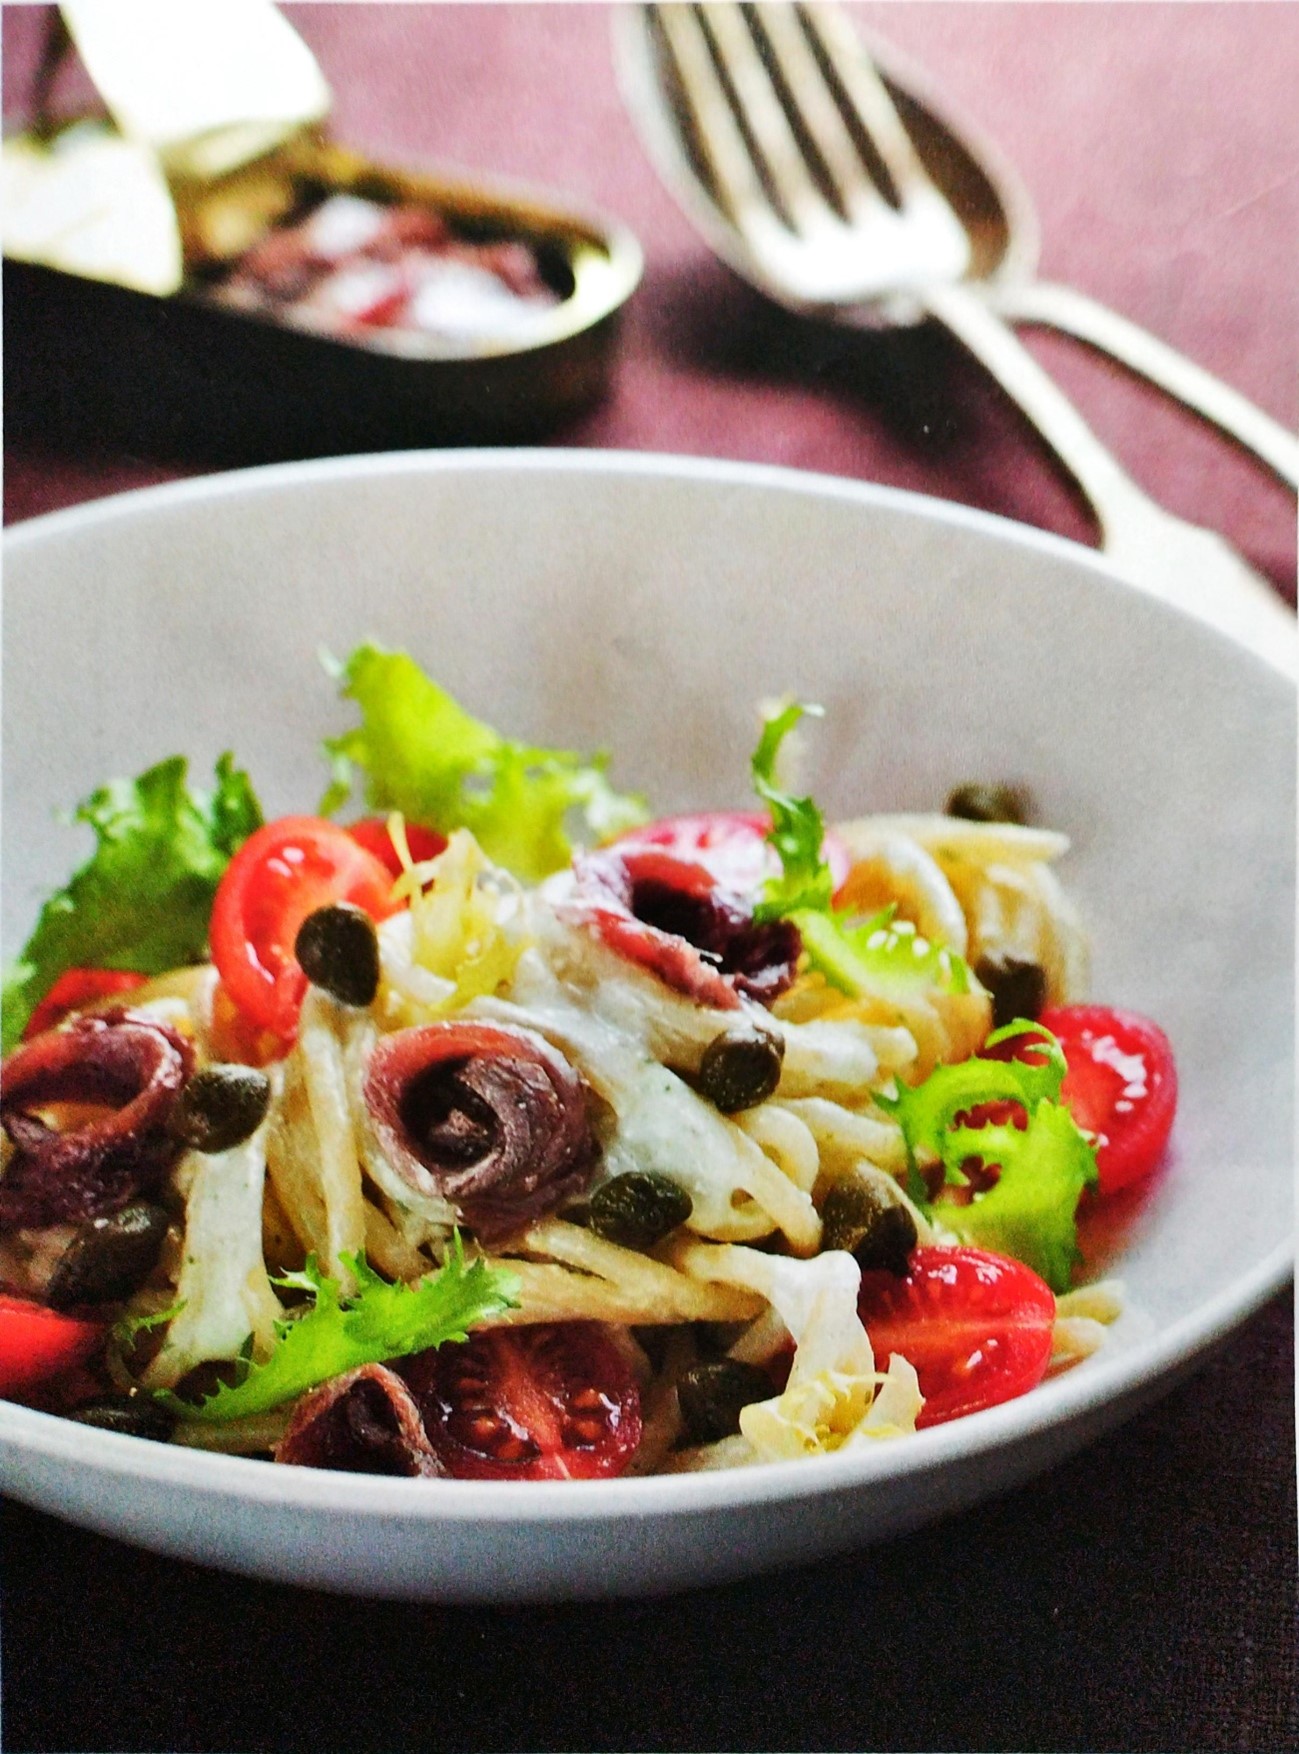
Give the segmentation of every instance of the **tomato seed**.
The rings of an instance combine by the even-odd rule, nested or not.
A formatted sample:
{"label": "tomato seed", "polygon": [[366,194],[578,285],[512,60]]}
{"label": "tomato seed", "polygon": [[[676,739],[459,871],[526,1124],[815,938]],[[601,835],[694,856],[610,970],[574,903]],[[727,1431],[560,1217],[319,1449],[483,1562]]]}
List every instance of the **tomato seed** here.
{"label": "tomato seed", "polygon": [[565,1441],[580,1447],[592,1447],[598,1443],[604,1435],[606,1427],[604,1419],[594,1418],[571,1419],[566,1422],[565,1431]]}

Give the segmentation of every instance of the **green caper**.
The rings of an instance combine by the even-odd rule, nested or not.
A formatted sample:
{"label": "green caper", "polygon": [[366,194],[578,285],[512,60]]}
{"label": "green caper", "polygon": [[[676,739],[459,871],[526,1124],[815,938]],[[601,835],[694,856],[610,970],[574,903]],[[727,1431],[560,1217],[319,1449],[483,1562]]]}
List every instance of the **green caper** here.
{"label": "green caper", "polygon": [[170,1133],[189,1147],[207,1153],[223,1152],[250,1137],[263,1122],[270,1102],[271,1086],[265,1073],[255,1068],[237,1064],[214,1064],[195,1072],[178,1097],[168,1121]]}
{"label": "green caper", "polygon": [[339,902],[315,910],[303,921],[295,940],[295,956],[309,980],[345,1005],[363,1009],[374,1002],[380,979],[380,956],[375,923],[364,910],[348,902]]}
{"label": "green caper", "polygon": [[45,1291],[45,1300],[55,1309],[122,1301],[140,1286],[156,1264],[169,1223],[168,1214],[160,1206],[139,1200],[110,1215],[90,1220],[81,1225],[58,1261]]}
{"label": "green caper", "polygon": [[1017,1019],[1036,1020],[1045,1006],[1047,997],[1047,985],[1045,973],[1038,963],[1005,954],[984,956],[976,963],[975,972],[978,979],[993,997],[993,1026],[1001,1027]]}
{"label": "green caper", "polygon": [[739,1414],[746,1405],[771,1398],[775,1392],[771,1378],[760,1367],[730,1359],[695,1365],[683,1373],[677,1388],[679,1408],[687,1434],[696,1443],[715,1443],[739,1432]]}
{"label": "green caper", "polygon": [[597,1188],[590,1198],[588,1212],[589,1228],[602,1238],[628,1248],[647,1250],[690,1217],[693,1204],[689,1193],[676,1181],[659,1173],[632,1171],[614,1177]]}
{"label": "green caper", "polygon": [[908,1269],[908,1258],[918,1241],[914,1218],[904,1202],[874,1180],[853,1173],[841,1179],[829,1190],[822,1207],[822,1249],[842,1249],[854,1255],[862,1269],[882,1268],[903,1277]]}
{"label": "green caper", "polygon": [[948,798],[945,808],[946,815],[982,822],[1023,824],[1027,822],[1030,812],[1030,801],[1024,789],[1008,784],[971,782],[956,788]]}
{"label": "green caper", "polygon": [[82,1405],[68,1415],[72,1420],[101,1429],[160,1442],[169,1442],[175,1423],[173,1415],[157,1402],[143,1395],[118,1397],[106,1396]]}
{"label": "green caper", "polygon": [[754,1106],[770,1097],[778,1086],[784,1058],[784,1040],[779,1034],[753,1027],[742,1027],[723,1033],[710,1042],[703,1055],[695,1082],[698,1088],[721,1112],[729,1114]]}

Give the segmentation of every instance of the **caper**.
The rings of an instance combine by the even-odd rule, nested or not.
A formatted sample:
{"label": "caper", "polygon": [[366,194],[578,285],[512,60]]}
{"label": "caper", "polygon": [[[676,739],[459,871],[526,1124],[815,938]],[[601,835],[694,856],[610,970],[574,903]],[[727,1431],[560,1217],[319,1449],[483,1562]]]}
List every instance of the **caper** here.
{"label": "caper", "polygon": [[83,1404],[68,1415],[73,1420],[101,1429],[160,1442],[169,1442],[175,1423],[173,1415],[157,1402],[144,1395],[115,1397],[107,1396]]}
{"label": "caper", "polygon": [[604,1239],[628,1248],[647,1250],[690,1217],[693,1205],[690,1195],[679,1183],[659,1173],[632,1171],[614,1177],[597,1188],[590,1198],[588,1213],[589,1228]]}
{"label": "caper", "polygon": [[686,1431],[695,1443],[717,1442],[739,1432],[739,1414],[746,1405],[771,1398],[775,1392],[771,1378],[760,1367],[730,1359],[695,1365],[683,1373],[677,1389],[679,1407]]}
{"label": "caper", "polygon": [[143,1282],[156,1264],[169,1223],[168,1214],[160,1206],[139,1200],[110,1215],[89,1220],[80,1227],[56,1265],[45,1292],[45,1299],[53,1309],[121,1301],[130,1296]]}
{"label": "caper", "polygon": [[1030,801],[1024,789],[1008,784],[971,782],[956,788],[949,797],[945,806],[945,813],[951,816],[982,822],[1024,824],[1030,815]]}
{"label": "caper", "polygon": [[363,1008],[372,1004],[379,987],[380,958],[377,934],[373,920],[363,909],[346,902],[339,902],[315,910],[303,921],[295,940],[295,956],[310,981],[347,1006]]}
{"label": "caper", "polygon": [[1001,1027],[1017,1019],[1036,1020],[1045,1006],[1047,997],[1047,984],[1044,970],[1037,963],[1005,954],[981,957],[975,967],[976,976],[992,997],[994,1027]]}
{"label": "caper", "polygon": [[841,1249],[853,1254],[862,1269],[882,1268],[903,1277],[908,1269],[908,1259],[918,1240],[914,1218],[905,1203],[876,1181],[854,1174],[843,1177],[829,1190],[822,1207],[822,1249]]}
{"label": "caper", "polygon": [[272,1090],[265,1072],[239,1064],[214,1064],[201,1069],[193,1074],[177,1099],[168,1121],[170,1133],[189,1147],[208,1154],[224,1151],[250,1137],[264,1121]]}
{"label": "caper", "polygon": [[771,1096],[778,1086],[784,1058],[784,1040],[777,1033],[750,1027],[730,1030],[716,1037],[704,1051],[696,1079],[697,1087],[721,1112],[729,1114],[754,1106]]}

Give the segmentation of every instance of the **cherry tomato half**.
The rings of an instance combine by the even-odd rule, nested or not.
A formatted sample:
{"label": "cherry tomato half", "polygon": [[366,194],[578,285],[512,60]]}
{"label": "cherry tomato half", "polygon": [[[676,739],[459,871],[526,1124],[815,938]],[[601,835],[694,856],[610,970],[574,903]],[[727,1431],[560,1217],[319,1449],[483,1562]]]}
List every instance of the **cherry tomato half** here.
{"label": "cherry tomato half", "polygon": [[1101,1006],[1081,1005],[1045,1009],[1039,1021],[1057,1037],[1068,1066],[1060,1095],[1080,1127],[1098,1136],[1097,1159],[1100,1193],[1112,1193],[1145,1177],[1156,1167],[1170,1136],[1177,1103],[1177,1076],[1171,1045],[1162,1030],[1150,1020],[1131,1012]]}
{"label": "cherry tomato half", "polygon": [[[354,841],[379,860],[395,879],[402,875],[403,867],[389,832],[387,817],[369,817],[347,825],[346,831]],[[448,838],[433,829],[407,822],[405,828],[408,849],[414,862],[419,864],[437,857],[446,847]]]}
{"label": "cherry tomato half", "polygon": [[9,1295],[0,1295],[0,1395],[28,1387],[85,1361],[99,1348],[107,1328],[103,1323],[84,1320],[58,1312],[30,1300]]}
{"label": "cherry tomato half", "polygon": [[[780,873],[779,858],[766,839],[772,823],[765,813],[732,811],[688,814],[661,819],[623,834],[617,844],[649,845],[662,848],[682,859],[705,866],[718,882],[741,893],[751,893],[769,876]],[[836,890],[844,883],[852,864],[852,856],[843,840],[830,829],[823,840],[822,855],[830,867]]]}
{"label": "cherry tomato half", "polygon": [[146,979],[144,975],[128,971],[75,967],[59,976],[34,1010],[22,1035],[24,1041],[55,1027],[69,1015],[103,998],[132,990],[144,984]]}
{"label": "cherry tomato half", "polygon": [[913,1251],[905,1278],[880,1270],[864,1271],[858,1309],[881,1368],[892,1354],[901,1354],[916,1368],[925,1404],[916,1424],[924,1429],[1019,1396],[1040,1382],[1050,1359],[1056,1300],[1048,1286],[1030,1268],[1010,1258],[971,1248],[923,1247]]}
{"label": "cherry tomato half", "polygon": [[642,1428],[638,1388],[622,1353],[599,1323],[575,1321],[479,1331],[462,1344],[449,1344],[405,1361],[400,1367],[422,1412],[429,1440],[448,1472],[455,1478],[538,1480],[610,1476],[622,1472],[639,1442]]}
{"label": "cherry tomato half", "polygon": [[217,889],[210,928],[211,952],[225,990],[248,1019],[286,1041],[292,1037],[308,982],[293,953],[297,931],[305,918],[318,908],[341,900],[356,904],[379,921],[395,911],[389,871],[342,828],[323,819],[287,816],[258,829],[234,856]]}

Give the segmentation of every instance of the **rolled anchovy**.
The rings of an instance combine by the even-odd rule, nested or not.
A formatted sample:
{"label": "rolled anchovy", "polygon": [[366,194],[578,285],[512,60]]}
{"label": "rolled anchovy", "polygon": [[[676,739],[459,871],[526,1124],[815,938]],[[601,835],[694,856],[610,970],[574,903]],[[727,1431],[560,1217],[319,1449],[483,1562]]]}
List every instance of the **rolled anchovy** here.
{"label": "rolled anchovy", "polygon": [[400,1031],[381,1039],[372,1052],[364,1085],[365,1099],[378,1141],[395,1170],[418,1192],[448,1199],[479,1237],[490,1242],[506,1236],[586,1190],[594,1174],[600,1150],[588,1116],[586,1087],[575,1069],[541,1037],[521,1028],[449,1020]]}
{"label": "rolled anchovy", "polygon": [[706,867],[654,848],[610,849],[577,859],[574,898],[565,910],[578,920],[586,918],[609,946],[652,972],[673,989],[717,1009],[736,1009],[741,995],[769,1005],[793,984],[802,947],[799,932],[790,920],[756,922],[751,902],[718,882]]}
{"label": "rolled anchovy", "polygon": [[300,1400],[285,1434],[273,1452],[275,1462],[353,1472],[424,1478],[444,1473],[427,1438],[421,1416],[405,1383],[386,1366],[370,1363],[331,1380]]}
{"label": "rolled anchovy", "polygon": [[[20,1046],[3,1065],[0,1092],[0,1122],[16,1149],[0,1181],[0,1227],[43,1226],[98,1217],[120,1211],[138,1192],[159,1186],[184,1147],[166,1131],[175,1099],[195,1069],[192,1044],[168,1025],[124,1009],[80,1018],[66,1027],[47,1031]],[[108,1112],[62,1131],[41,1117],[40,1110],[63,1103],[93,1105]]]}

